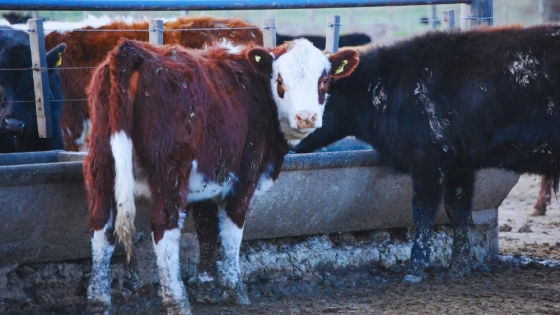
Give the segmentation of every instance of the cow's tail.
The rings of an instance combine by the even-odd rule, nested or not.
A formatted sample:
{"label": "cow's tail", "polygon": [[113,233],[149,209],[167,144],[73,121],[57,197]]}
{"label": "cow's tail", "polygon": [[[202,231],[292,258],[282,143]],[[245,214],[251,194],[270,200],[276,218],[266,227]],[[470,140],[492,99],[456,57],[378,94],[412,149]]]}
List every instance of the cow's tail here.
{"label": "cow's tail", "polygon": [[115,231],[117,237],[124,246],[129,262],[131,257],[133,248],[133,240],[135,233],[135,227],[134,222],[136,211],[134,199],[135,195],[135,181],[133,171],[133,146],[131,135],[133,124],[133,105],[139,78],[138,67],[142,60],[140,52],[133,42],[124,39],[111,54],[109,61],[111,85],[109,104],[111,136],[110,141],[111,149],[115,164],[115,175],[114,190],[117,209]]}

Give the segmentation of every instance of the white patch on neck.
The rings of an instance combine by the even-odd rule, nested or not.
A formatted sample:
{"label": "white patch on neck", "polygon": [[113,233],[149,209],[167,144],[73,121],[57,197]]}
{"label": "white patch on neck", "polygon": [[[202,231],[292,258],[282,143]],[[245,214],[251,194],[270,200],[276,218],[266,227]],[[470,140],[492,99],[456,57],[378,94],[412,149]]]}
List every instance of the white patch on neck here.
{"label": "white patch on neck", "polygon": [[287,140],[288,143],[290,147],[294,147],[299,144],[302,140],[303,139],[299,139],[295,140]]}
{"label": "white patch on neck", "polygon": [[177,305],[180,311],[190,310],[185,288],[180,275],[179,250],[179,243],[181,234],[180,229],[175,229],[165,231],[162,238],[156,245],[154,241],[154,249],[157,259],[158,272],[164,305]]}
{"label": "white patch on neck", "polygon": [[87,298],[91,301],[98,301],[103,303],[106,305],[106,309],[109,310],[111,305],[111,290],[110,285],[111,281],[110,268],[110,261],[115,247],[109,243],[106,234],[108,228],[111,229],[113,218],[112,211],[108,222],[103,229],[94,232],[91,240],[92,248],[92,270],[90,282],[87,292]]}
{"label": "white patch on neck", "polygon": [[217,263],[218,269],[223,279],[222,284],[234,289],[241,279],[239,264],[239,253],[243,232],[243,227],[239,228],[228,216],[223,206],[219,206],[219,211],[218,215],[219,223],[219,235],[224,253],[224,257],[223,261],[218,261]]}
{"label": "white patch on neck", "polygon": [[270,163],[262,174],[257,185],[256,191],[255,191],[254,195],[256,196],[263,195],[274,183],[274,181],[270,178],[272,173],[274,172],[274,168],[272,163]]}
{"label": "white patch on neck", "polygon": [[234,175],[230,173],[228,180],[222,183],[218,183],[211,181],[206,181],[203,174],[198,172],[198,168],[196,159],[192,163],[192,168],[189,180],[189,192],[188,201],[192,202],[210,199],[217,197],[223,199],[231,190],[233,183],[236,179]]}

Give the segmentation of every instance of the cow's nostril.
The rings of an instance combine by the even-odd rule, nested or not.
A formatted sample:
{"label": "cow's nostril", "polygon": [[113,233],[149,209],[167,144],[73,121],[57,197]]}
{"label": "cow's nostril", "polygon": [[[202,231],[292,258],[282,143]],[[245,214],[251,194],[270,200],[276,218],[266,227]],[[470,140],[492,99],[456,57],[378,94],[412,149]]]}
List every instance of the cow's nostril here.
{"label": "cow's nostril", "polygon": [[17,119],[9,118],[5,118],[3,122],[2,127],[3,129],[10,133],[16,134],[23,133],[25,127],[25,123],[22,121]]}
{"label": "cow's nostril", "polygon": [[308,128],[315,128],[315,123],[318,118],[318,114],[307,111],[303,112],[297,113],[295,117],[296,119],[297,128],[301,129]]}

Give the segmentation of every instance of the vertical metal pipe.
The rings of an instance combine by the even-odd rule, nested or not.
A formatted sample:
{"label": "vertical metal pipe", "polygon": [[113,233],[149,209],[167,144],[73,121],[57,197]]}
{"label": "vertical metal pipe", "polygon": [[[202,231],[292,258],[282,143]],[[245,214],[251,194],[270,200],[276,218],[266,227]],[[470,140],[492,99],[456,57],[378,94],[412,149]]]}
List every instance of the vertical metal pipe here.
{"label": "vertical metal pipe", "polygon": [[326,41],[325,46],[325,50],[334,53],[338,51],[339,44],[340,22],[340,15],[329,15],[327,18]]}
{"label": "vertical metal pipe", "polygon": [[275,19],[273,18],[264,18],[263,21],[263,43],[264,47],[275,47],[276,45],[276,32]]}
{"label": "vertical metal pipe", "polygon": [[28,19],[29,36],[32,62],[32,63],[36,108],[36,112],[38,128],[38,133],[40,138],[47,138],[52,137],[52,119],[51,114],[50,99],[46,53],[44,36],[43,23],[42,19]]}
{"label": "vertical metal pipe", "polygon": [[149,21],[149,42],[150,44],[159,45],[163,45],[163,35],[164,37],[163,28],[163,20],[159,19],[153,19]]}
{"label": "vertical metal pipe", "polygon": [[454,10],[446,10],[442,11],[442,29],[445,30],[451,30],[455,29],[455,14]]}
{"label": "vertical metal pipe", "polygon": [[493,25],[493,0],[472,0],[471,4],[461,4],[461,28],[465,30],[471,28],[475,26],[484,25]]}

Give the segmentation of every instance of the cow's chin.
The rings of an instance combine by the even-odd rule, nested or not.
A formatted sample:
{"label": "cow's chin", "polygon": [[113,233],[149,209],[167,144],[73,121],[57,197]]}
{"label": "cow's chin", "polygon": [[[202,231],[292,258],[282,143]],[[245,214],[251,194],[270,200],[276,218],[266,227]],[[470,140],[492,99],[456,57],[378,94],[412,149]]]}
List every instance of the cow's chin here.
{"label": "cow's chin", "polygon": [[303,139],[313,132],[317,128],[294,128],[290,127],[289,122],[285,121],[280,121],[281,132],[282,132],[289,145],[292,147],[297,145]]}

